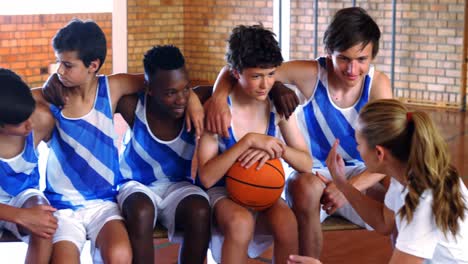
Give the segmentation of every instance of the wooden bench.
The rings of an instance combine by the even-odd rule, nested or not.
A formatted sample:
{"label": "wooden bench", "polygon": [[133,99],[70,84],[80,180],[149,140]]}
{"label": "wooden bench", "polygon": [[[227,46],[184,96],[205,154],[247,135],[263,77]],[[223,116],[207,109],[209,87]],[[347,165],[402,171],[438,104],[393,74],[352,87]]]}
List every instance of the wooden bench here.
{"label": "wooden bench", "polygon": [[[332,216],[327,218],[322,224],[322,230],[325,231],[349,230],[358,229],[363,228],[350,222],[341,217],[336,216]],[[167,229],[162,226],[158,224],[154,230],[153,235],[153,239],[163,239],[167,238]],[[0,239],[0,242],[19,242],[19,240],[6,230],[5,229],[3,235]]]}

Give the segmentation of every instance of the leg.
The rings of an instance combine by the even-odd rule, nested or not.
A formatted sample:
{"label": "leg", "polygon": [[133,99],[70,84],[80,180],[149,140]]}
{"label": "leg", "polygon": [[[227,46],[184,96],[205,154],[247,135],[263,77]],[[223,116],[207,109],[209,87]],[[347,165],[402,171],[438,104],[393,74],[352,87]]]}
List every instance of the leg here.
{"label": "leg", "polygon": [[274,240],[274,263],[286,263],[290,254],[298,254],[298,228],[296,218],[292,211],[282,199],[279,199],[273,206],[259,214],[257,221],[262,221],[266,223],[270,232],[273,234]]}
{"label": "leg", "polygon": [[321,253],[323,240],[320,219],[320,199],[323,193],[324,185],[317,177],[310,173],[304,173],[302,174],[296,174],[288,180],[287,193],[287,198],[296,217],[298,225],[299,237],[299,254],[312,257],[319,258]]}
{"label": "leg", "polygon": [[120,220],[112,220],[107,222],[99,232],[96,241],[96,245],[100,250],[104,263],[124,263],[128,264],[132,262],[132,253],[130,243],[126,229],[124,223]]}
{"label": "leg", "polygon": [[137,192],[130,195],[123,203],[122,210],[123,215],[126,220],[126,225],[131,244],[134,257],[133,259],[133,263],[147,263],[151,264],[154,263],[153,235],[153,225],[155,217],[155,211],[153,203],[149,197],[145,194],[140,192]]}
{"label": "leg", "polygon": [[65,263],[76,264],[80,263],[80,252],[78,248],[77,248],[75,244],[69,241],[59,241],[53,245],[53,251],[51,261],[52,264],[58,264]]}
{"label": "leg", "polygon": [[183,232],[183,242],[180,248],[179,255],[179,263],[203,263],[205,259],[208,246],[210,239],[210,217],[211,219],[210,210],[210,206],[207,199],[199,195],[189,195],[182,200],[177,207],[175,217],[175,229]]}
{"label": "leg", "polygon": [[[52,238],[48,239],[44,238],[31,234],[30,235],[30,239],[28,249],[26,255],[25,263],[49,263],[51,257],[52,251]],[[40,196],[36,195],[26,200],[22,207],[23,208],[30,208],[39,205],[49,205],[48,201],[44,198]],[[28,234],[28,231],[22,227],[18,225],[18,229],[21,234]]]}
{"label": "leg", "polygon": [[226,264],[237,263],[247,263],[248,256],[247,253],[249,243],[252,239],[255,225],[254,219],[251,213],[245,208],[237,204],[228,198],[224,198],[215,204],[214,211],[217,223],[224,236],[224,242],[222,246],[222,258],[221,263]]}

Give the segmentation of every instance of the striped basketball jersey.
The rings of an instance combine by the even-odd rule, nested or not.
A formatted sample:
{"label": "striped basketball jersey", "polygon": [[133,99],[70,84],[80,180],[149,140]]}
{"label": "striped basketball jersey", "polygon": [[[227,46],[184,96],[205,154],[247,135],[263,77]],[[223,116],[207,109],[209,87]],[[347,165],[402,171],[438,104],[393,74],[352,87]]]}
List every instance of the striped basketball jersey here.
{"label": "striped basketball jersey", "polygon": [[353,106],[346,108],[339,108],[332,100],[329,93],[328,86],[326,63],[326,59],[322,57],[318,59],[319,66],[318,73],[318,78],[314,92],[311,97],[307,99],[301,94],[299,96],[302,102],[300,111],[298,111],[298,121],[300,128],[303,132],[314,159],[314,169],[326,167],[326,158],[336,138],[340,140],[340,145],[338,151],[345,161],[345,166],[352,166],[364,163],[356,148],[355,131],[356,123],[360,109],[368,102],[371,88],[374,68],[371,64],[368,74],[364,78],[360,96]]}
{"label": "striped basketball jersey", "polygon": [[144,93],[139,93],[138,100],[133,127],[126,132],[123,144],[124,149],[120,159],[120,167],[122,175],[125,179],[130,179],[135,180],[143,184],[148,185],[154,182],[171,182],[188,181],[193,182],[191,175],[191,166],[195,148],[195,141],[194,134],[186,131],[185,124],[182,128],[177,137],[169,141],[165,141],[158,138],[152,133],[147,120],[146,113],[146,97]]}
{"label": "striped basketball jersey", "polygon": [[50,108],[56,121],[56,125],[49,143],[50,151],[47,164],[46,175],[46,186],[45,193],[52,205],[58,209],[76,209],[100,200],[108,200],[115,201],[116,185],[122,180],[118,164],[118,150],[115,139],[117,138],[113,121],[113,115],[107,76],[99,76],[94,106],[85,116],[78,118],[67,118],[62,114],[62,110],[52,104]]}
{"label": "striped basketball jersey", "polygon": [[22,152],[14,157],[8,159],[0,158],[0,202],[2,202],[3,198],[16,196],[23,191],[30,188],[38,188],[39,184],[38,157],[34,143],[33,131],[25,139],[25,144]]}
{"label": "striped basketball jersey", "polygon": [[[231,125],[228,129],[229,135],[231,137],[227,138],[218,136],[218,153],[222,153],[237,143],[239,139],[237,139],[234,133],[232,122]],[[274,107],[272,102],[270,101],[271,110],[270,111],[268,121],[268,126],[265,134],[270,136],[275,137],[277,133],[276,134],[277,125],[279,121],[279,117],[276,113],[276,109]],[[224,178],[223,178],[214,185],[216,186],[224,186]],[[230,108],[232,105],[230,97],[228,97],[228,104]]]}

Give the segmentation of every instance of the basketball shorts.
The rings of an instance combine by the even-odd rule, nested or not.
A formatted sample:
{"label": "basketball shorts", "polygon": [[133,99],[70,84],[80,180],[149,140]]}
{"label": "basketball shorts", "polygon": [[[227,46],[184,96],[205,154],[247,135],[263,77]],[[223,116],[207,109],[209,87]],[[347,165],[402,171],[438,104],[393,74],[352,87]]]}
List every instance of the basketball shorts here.
{"label": "basketball shorts", "polygon": [[[25,190],[17,195],[8,199],[1,199],[1,202],[10,206],[21,208],[28,199],[35,196],[39,196],[47,200],[43,193],[39,190],[30,188]],[[11,222],[4,221],[0,221],[0,236],[1,238],[3,231],[1,230],[5,229],[9,231],[17,238],[29,244],[29,235],[23,236],[21,235],[16,224]]]}
{"label": "basketball shorts", "polygon": [[124,202],[131,194],[139,192],[146,194],[150,198],[153,203],[155,210],[154,226],[156,225],[157,219],[165,227],[168,229],[168,238],[173,243],[180,243],[184,240],[182,234],[176,233],[175,226],[175,216],[176,210],[180,202],[185,198],[191,195],[199,195],[209,200],[208,194],[199,187],[187,181],[177,182],[168,182],[158,183],[156,182],[147,186],[135,181],[129,181],[120,188],[117,198],[120,208],[122,208]]}

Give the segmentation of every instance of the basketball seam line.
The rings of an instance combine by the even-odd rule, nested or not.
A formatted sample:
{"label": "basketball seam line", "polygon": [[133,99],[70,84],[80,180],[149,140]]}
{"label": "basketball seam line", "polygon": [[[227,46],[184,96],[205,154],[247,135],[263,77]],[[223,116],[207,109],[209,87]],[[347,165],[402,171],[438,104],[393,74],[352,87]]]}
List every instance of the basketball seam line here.
{"label": "basketball seam line", "polygon": [[264,188],[269,189],[280,189],[284,187],[284,184],[280,186],[276,187],[265,186],[261,185],[254,184],[239,180],[228,175],[226,175],[226,177],[238,182],[248,185],[256,187]]}
{"label": "basketball seam line", "polygon": [[273,168],[280,173],[280,175],[284,176],[283,177],[284,180],[285,176],[284,172],[281,172],[278,168],[267,162],[266,161],[265,165],[268,165]]}

